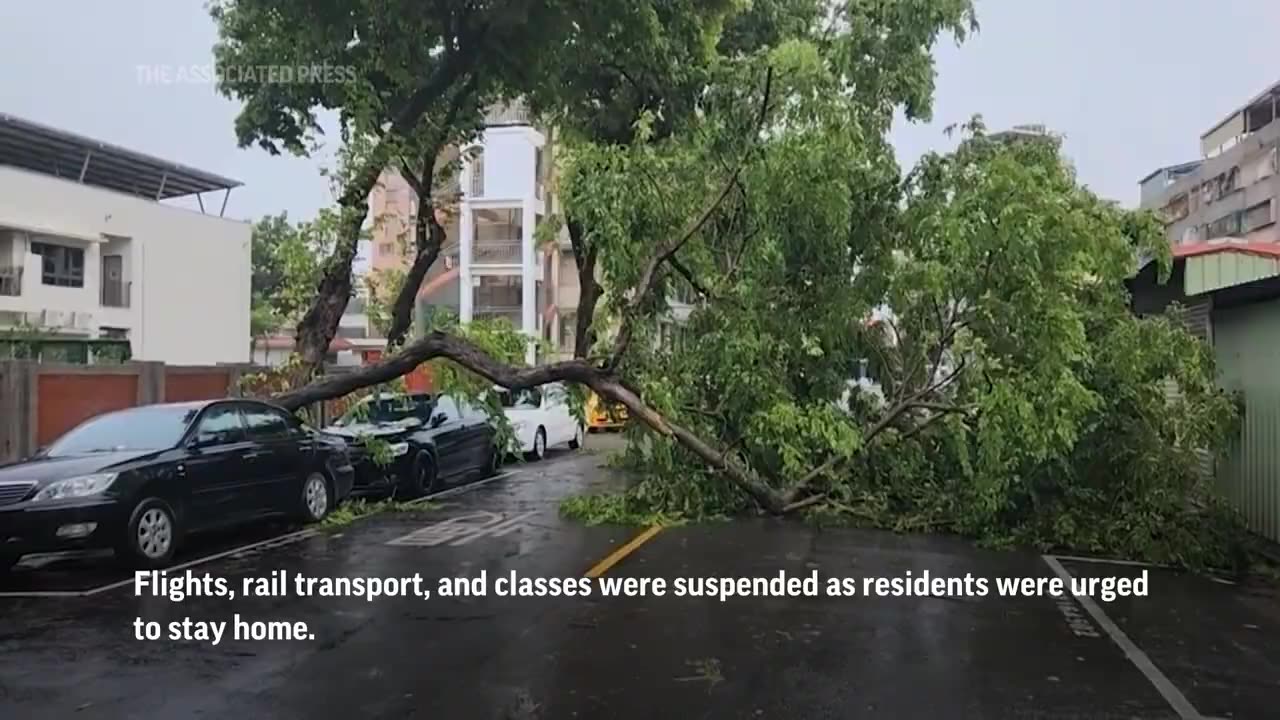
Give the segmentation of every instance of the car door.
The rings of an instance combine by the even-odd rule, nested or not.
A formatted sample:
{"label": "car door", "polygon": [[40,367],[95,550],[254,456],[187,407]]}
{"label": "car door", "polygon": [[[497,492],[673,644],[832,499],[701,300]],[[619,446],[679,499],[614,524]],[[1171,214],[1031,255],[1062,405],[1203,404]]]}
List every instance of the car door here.
{"label": "car door", "polygon": [[307,469],[307,454],[302,442],[304,434],[292,417],[280,409],[262,403],[242,403],[240,407],[251,447],[245,455],[246,471],[256,486],[253,502],[257,511],[286,510],[292,507]]}
{"label": "car door", "polygon": [[243,457],[252,445],[247,439],[240,412],[236,406],[229,404],[218,404],[206,408],[198,419],[184,449],[184,458],[178,465],[178,474],[184,477],[189,488],[187,520],[192,528],[213,526],[233,521],[245,515],[251,508],[250,496],[253,491],[253,482],[246,473]]}
{"label": "car door", "polygon": [[467,429],[463,419],[461,409],[454,398],[447,396],[440,396],[435,403],[431,420],[432,434],[437,450],[437,470],[440,477],[449,477],[467,469],[469,462],[467,456]]}
{"label": "car door", "polygon": [[573,417],[569,407],[567,390],[561,384],[547,386],[543,396],[546,419],[548,426],[548,445],[556,445],[568,443],[576,437],[576,421]]}
{"label": "car door", "polygon": [[462,414],[465,427],[465,445],[467,449],[468,465],[468,470],[475,470],[487,468],[490,460],[490,453],[493,448],[493,434],[488,413],[483,409],[474,405],[462,403]]}

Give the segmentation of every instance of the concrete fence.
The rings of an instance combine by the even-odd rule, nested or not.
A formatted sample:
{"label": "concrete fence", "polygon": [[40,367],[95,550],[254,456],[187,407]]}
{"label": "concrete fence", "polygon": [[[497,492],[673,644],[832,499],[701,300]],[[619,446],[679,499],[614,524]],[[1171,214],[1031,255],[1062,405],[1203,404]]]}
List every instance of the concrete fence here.
{"label": "concrete fence", "polygon": [[27,457],[86,419],[106,412],[147,404],[211,399],[238,395],[239,377],[256,369],[249,366],[168,366],[162,363],[134,362],[117,365],[50,364],[25,361],[0,361],[0,462],[9,462]]}

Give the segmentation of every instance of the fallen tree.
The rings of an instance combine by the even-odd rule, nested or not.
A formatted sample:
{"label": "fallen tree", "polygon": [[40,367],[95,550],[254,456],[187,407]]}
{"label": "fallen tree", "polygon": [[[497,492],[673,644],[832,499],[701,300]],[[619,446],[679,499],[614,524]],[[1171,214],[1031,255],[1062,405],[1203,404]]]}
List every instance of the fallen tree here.
{"label": "fallen tree", "polygon": [[[448,362],[489,383],[517,389],[561,380],[625,405],[653,439],[629,448],[631,463],[646,479],[615,502],[611,515],[713,515],[756,508],[779,515],[795,511],[904,529],[947,529],[998,541],[1087,548],[1192,564],[1225,563],[1236,527],[1188,462],[1199,449],[1220,447],[1231,413],[1203,347],[1171,324],[1131,317],[1123,284],[1139,251],[1169,263],[1162,230],[1151,216],[1120,210],[1080,186],[1052,136],[1018,143],[991,140],[978,121],[966,126],[955,153],[927,155],[904,177],[886,137],[896,111],[927,118],[933,82],[930,49],[941,32],[963,36],[973,20],[966,0],[909,0],[888,4],[776,1],[690,9],[667,3],[566,5],[573,27],[538,60],[548,74],[521,94],[563,130],[556,191],[583,288],[577,312],[575,359],[529,368],[510,362],[465,328],[437,327],[377,364],[343,376],[295,383],[275,398],[293,409],[400,377],[425,362]],[[383,122],[379,148],[414,147],[396,155],[423,199],[431,186],[430,137]],[[398,298],[412,298],[442,239],[429,218],[415,230],[416,259]],[[337,322],[326,307],[344,304],[338,284],[321,282],[315,305],[298,329],[322,338]],[[684,343],[659,342],[676,297],[695,298]],[[850,382],[865,364],[880,381],[878,391]],[[349,259],[335,252],[331,273],[350,275]],[[362,208],[353,191],[343,195],[345,212]]]}

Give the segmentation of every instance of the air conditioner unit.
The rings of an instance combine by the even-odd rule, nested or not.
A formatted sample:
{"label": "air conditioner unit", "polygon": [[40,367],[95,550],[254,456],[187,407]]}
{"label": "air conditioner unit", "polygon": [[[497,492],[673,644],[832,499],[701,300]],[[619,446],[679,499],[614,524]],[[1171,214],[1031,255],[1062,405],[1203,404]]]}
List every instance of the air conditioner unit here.
{"label": "air conditioner unit", "polygon": [[44,310],[42,319],[40,324],[45,327],[55,328],[64,326],[66,312],[55,310]]}
{"label": "air conditioner unit", "polygon": [[72,314],[72,326],[77,329],[82,330],[89,330],[92,325],[92,314],[87,312],[76,312]]}

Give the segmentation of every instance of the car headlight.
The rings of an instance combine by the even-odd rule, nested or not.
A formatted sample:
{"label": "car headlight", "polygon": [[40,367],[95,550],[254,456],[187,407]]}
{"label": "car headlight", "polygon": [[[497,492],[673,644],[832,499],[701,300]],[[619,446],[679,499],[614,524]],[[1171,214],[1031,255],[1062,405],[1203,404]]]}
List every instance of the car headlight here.
{"label": "car headlight", "polygon": [[43,501],[70,498],[84,497],[99,494],[108,489],[117,477],[118,473],[101,473],[60,480],[52,483],[41,489],[32,501]]}
{"label": "car headlight", "polygon": [[393,457],[401,457],[409,452],[409,446],[407,442],[399,442],[397,443],[390,443],[388,446],[390,453]]}

